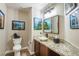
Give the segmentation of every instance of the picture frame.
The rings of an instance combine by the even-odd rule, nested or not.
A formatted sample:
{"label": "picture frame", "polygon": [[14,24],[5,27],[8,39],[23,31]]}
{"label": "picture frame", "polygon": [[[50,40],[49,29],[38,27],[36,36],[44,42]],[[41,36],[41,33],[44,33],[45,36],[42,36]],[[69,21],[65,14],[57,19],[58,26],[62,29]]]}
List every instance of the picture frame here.
{"label": "picture frame", "polygon": [[47,18],[43,20],[43,31],[46,33],[51,33],[52,32],[52,28],[51,23],[52,25],[51,20],[51,18]]}
{"label": "picture frame", "polygon": [[0,9],[0,29],[4,29],[4,23],[5,19],[5,15]]}
{"label": "picture frame", "polygon": [[19,21],[13,20],[12,23],[12,30],[25,30],[25,22],[23,21]]}
{"label": "picture frame", "polygon": [[33,26],[34,30],[42,30],[42,19],[39,17],[35,17],[33,18],[34,22]]}
{"label": "picture frame", "polygon": [[70,28],[73,29],[79,29],[79,8],[76,10],[71,14],[70,15]]}
{"label": "picture frame", "polygon": [[52,17],[51,16],[52,22],[52,33],[55,34],[59,34],[59,15],[57,15]]}
{"label": "picture frame", "polygon": [[71,11],[77,7],[77,3],[65,3],[65,11],[66,15],[70,13]]}
{"label": "picture frame", "polygon": [[72,29],[76,29],[77,28],[76,25],[76,20],[77,20],[75,16],[71,15],[70,16],[70,28]]}

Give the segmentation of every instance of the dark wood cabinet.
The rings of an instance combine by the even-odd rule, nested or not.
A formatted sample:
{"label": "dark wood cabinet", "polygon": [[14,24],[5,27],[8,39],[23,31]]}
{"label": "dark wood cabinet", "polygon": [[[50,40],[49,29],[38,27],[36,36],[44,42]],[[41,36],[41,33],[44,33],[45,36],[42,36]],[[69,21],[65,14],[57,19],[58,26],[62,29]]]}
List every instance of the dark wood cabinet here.
{"label": "dark wood cabinet", "polygon": [[48,54],[48,48],[42,44],[41,43],[39,49],[40,47],[40,56],[47,56]]}
{"label": "dark wood cabinet", "polygon": [[40,55],[40,49],[39,46],[40,48],[40,43],[35,40],[34,41],[34,47],[35,55],[38,56]]}
{"label": "dark wood cabinet", "polygon": [[44,45],[35,40],[34,41],[34,47],[35,55],[38,56],[59,56],[59,54],[53,51]]}

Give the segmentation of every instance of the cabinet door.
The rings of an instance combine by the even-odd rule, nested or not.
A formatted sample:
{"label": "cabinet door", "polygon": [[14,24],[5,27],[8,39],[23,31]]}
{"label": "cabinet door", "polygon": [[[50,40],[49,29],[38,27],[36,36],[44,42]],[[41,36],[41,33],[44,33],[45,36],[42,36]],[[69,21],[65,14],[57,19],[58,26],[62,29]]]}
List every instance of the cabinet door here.
{"label": "cabinet door", "polygon": [[40,56],[40,43],[35,40],[34,41],[34,48],[35,54],[36,56]]}
{"label": "cabinet door", "polygon": [[34,47],[35,55],[38,56],[59,56],[59,54],[49,49],[49,48],[35,40],[34,41]]}
{"label": "cabinet door", "polygon": [[40,44],[40,56],[47,56],[48,54],[48,48],[42,44]]}

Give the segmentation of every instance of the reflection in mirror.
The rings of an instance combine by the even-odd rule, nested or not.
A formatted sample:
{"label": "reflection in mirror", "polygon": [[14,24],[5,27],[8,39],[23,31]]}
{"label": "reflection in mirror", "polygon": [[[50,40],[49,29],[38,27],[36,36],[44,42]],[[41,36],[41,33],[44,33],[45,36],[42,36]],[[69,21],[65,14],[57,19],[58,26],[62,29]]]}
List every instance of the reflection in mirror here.
{"label": "reflection in mirror", "polygon": [[52,32],[55,34],[59,34],[59,16],[58,15],[51,18],[52,20]]}
{"label": "reflection in mirror", "polygon": [[34,17],[34,30],[42,30],[42,19],[37,17]]}
{"label": "reflection in mirror", "polygon": [[43,31],[46,33],[50,33],[51,31],[51,18],[46,18],[45,20],[44,18],[43,25]]}

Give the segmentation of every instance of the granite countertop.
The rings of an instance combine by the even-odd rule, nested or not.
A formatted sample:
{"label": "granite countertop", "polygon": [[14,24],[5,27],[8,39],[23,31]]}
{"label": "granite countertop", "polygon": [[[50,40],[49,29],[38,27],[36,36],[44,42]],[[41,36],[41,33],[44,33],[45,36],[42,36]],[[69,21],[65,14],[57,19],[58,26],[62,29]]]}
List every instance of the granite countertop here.
{"label": "granite countertop", "polygon": [[34,41],[35,40],[39,42],[47,47],[57,53],[61,55],[62,56],[79,56],[79,49],[77,49],[77,48],[73,46],[69,43],[66,41],[62,42],[64,43],[59,43],[57,44],[53,42],[54,41],[49,39],[46,41],[41,41],[38,37],[34,37]]}

